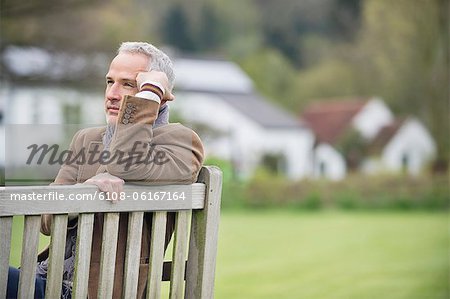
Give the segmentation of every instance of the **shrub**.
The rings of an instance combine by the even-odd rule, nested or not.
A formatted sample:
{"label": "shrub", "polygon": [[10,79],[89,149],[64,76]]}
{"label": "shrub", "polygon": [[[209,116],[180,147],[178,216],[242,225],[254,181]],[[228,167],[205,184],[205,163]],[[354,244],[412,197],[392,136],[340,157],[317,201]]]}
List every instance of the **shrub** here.
{"label": "shrub", "polygon": [[284,208],[295,208],[309,210],[315,210],[324,208],[345,209],[390,209],[401,210],[424,209],[449,209],[449,190],[446,176],[439,177],[423,176],[414,178],[403,176],[374,176],[352,175],[342,181],[336,182],[320,180],[307,180],[292,182],[279,175],[274,175],[264,171],[258,171],[254,177],[246,182],[237,183],[232,181],[224,183],[223,199],[225,209],[230,201],[234,207],[261,208],[279,207]]}

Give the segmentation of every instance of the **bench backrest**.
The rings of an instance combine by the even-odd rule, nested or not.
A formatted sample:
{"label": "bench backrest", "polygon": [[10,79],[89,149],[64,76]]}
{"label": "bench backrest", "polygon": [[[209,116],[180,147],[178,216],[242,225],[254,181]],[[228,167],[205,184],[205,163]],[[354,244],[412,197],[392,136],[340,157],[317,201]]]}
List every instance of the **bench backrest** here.
{"label": "bench backrest", "polygon": [[[11,187],[2,188],[0,202],[0,298],[5,298],[6,292],[13,216],[24,215],[24,227],[19,286],[19,298],[32,298],[34,293],[34,284],[38,247],[41,214],[54,214],[52,224],[46,294],[46,298],[59,298],[61,290],[65,243],[68,214],[79,213],[77,245],[72,298],[87,298],[88,283],[94,212],[105,212],[98,296],[100,298],[111,298],[113,289],[113,280],[120,212],[129,212],[128,232],[123,291],[123,298],[136,298],[142,231],[144,212],[153,212],[149,270],[147,289],[147,298],[160,298],[162,276],[170,276],[170,298],[202,298],[213,298],[222,180],[221,171],[215,167],[206,166],[202,168],[197,183],[190,185],[147,186],[125,185],[126,199],[116,204],[103,200],[95,200],[87,202],[83,200],[64,201],[52,200],[12,200],[10,194],[19,194],[37,198],[38,194],[52,194],[68,198],[69,194],[90,194],[98,198],[102,193],[98,192],[96,187],[87,185]],[[164,263],[164,242],[167,212],[176,212],[176,218],[172,259],[171,263]],[[170,270],[170,274],[163,273],[163,269]]]}

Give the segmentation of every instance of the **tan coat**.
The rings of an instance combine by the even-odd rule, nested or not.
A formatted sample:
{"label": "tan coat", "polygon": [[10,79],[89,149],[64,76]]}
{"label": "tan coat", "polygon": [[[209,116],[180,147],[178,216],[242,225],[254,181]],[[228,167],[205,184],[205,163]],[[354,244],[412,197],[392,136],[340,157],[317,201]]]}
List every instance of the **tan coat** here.
{"label": "tan coat", "polygon": [[[103,148],[102,138],[105,132],[105,127],[84,129],[77,132],[73,138],[70,148],[75,154],[85,150],[85,157],[96,156],[90,161],[85,159],[84,163],[74,163],[62,166],[53,184],[71,184],[82,183],[99,173],[106,172],[119,177],[128,182],[147,184],[191,184],[195,181],[203,161],[203,148],[199,137],[191,130],[179,124],[167,124],[152,130],[152,125],[156,119],[159,104],[153,101],[127,95],[123,100],[119,111],[117,128],[110,145],[109,152],[113,154],[119,151],[125,153],[125,158],[129,152],[150,154],[147,163],[101,163],[98,159]],[[101,248],[103,224],[103,214],[99,213],[95,215],[89,284],[89,298],[96,298],[99,277]],[[120,298],[122,290],[128,219],[124,212],[120,217],[113,298]],[[148,265],[149,249],[146,245],[141,248],[141,262],[138,287],[138,296],[143,298],[145,289]],[[151,214],[145,214],[142,244],[149,244],[151,228]],[[41,232],[49,236],[51,225],[51,215],[42,215]],[[173,214],[169,213],[167,222],[166,241],[166,248],[171,237],[174,226],[174,219]],[[40,258],[46,258],[47,251],[40,254]],[[154,163],[148,161],[160,162]]]}

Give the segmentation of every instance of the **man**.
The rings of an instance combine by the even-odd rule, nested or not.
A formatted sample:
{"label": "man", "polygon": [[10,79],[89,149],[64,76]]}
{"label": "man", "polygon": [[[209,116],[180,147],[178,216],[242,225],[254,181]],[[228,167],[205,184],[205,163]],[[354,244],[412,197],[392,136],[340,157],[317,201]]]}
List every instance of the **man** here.
{"label": "man", "polygon": [[[203,148],[199,137],[191,130],[179,124],[168,124],[168,101],[175,100],[172,93],[174,76],[170,59],[161,51],[148,43],[126,42],[121,45],[116,56],[112,61],[106,76],[105,109],[107,123],[106,127],[84,129],[76,133],[69,148],[75,154],[83,151],[96,154],[97,158],[85,159],[84,163],[70,163],[62,166],[53,184],[70,184],[83,183],[96,185],[100,190],[112,195],[123,190],[124,181],[129,181],[147,184],[189,184],[195,182],[203,161]],[[103,225],[103,214],[99,213],[95,215],[88,294],[90,298],[96,298],[99,277],[101,248]],[[127,214],[123,212],[120,216],[118,241],[115,270],[113,298],[120,298],[122,290],[127,227],[128,223]],[[72,219],[69,223],[67,238],[63,280],[63,296],[70,297],[70,283],[73,274],[74,254],[76,235],[76,219]],[[149,248],[143,246],[141,252],[141,261],[138,286],[138,297],[144,296],[148,265]],[[46,276],[48,250],[40,254],[37,272],[37,287]],[[122,164],[115,160],[104,164],[98,157],[105,151],[124,154]],[[151,214],[145,214],[142,243],[149,241],[151,228]],[[41,232],[50,235],[52,215],[43,215],[41,221]],[[167,221],[165,247],[170,240],[174,226],[174,217],[169,213]],[[144,163],[138,159],[147,156],[151,158]],[[160,163],[152,163],[157,155]],[[8,293],[11,286],[8,282]]]}

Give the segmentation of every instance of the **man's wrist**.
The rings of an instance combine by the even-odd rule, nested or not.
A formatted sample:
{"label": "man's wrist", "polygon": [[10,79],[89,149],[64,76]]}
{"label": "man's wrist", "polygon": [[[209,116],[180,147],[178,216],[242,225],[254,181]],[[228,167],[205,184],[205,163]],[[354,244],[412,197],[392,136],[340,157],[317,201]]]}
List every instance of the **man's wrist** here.
{"label": "man's wrist", "polygon": [[164,89],[162,85],[157,82],[153,81],[146,81],[142,83],[139,90],[142,91],[150,91],[156,93],[162,100],[164,93]]}
{"label": "man's wrist", "polygon": [[139,92],[135,95],[138,97],[144,98],[150,100],[156,101],[156,102],[160,103],[163,97],[164,93],[164,89],[160,83],[153,81],[146,81],[141,84],[139,88]]}
{"label": "man's wrist", "polygon": [[151,100],[156,102],[160,104],[161,102],[161,101],[160,97],[156,94],[150,91],[140,91],[134,96],[148,100]]}

